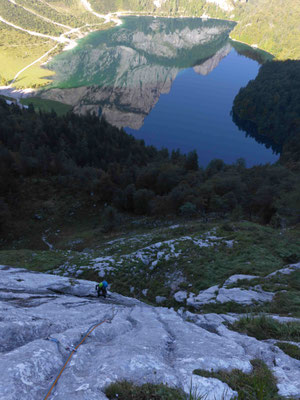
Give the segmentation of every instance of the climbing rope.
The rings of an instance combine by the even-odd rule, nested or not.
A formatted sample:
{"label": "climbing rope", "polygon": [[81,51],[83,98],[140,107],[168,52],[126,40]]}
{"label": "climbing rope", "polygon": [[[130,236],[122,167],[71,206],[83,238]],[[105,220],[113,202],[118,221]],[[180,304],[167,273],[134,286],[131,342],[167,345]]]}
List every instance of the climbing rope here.
{"label": "climbing rope", "polygon": [[[74,347],[71,348],[72,350],[69,356],[54,381],[44,399],[44,400],[48,399],[52,391],[56,385],[61,375],[71,359],[73,355],[87,338],[96,328],[105,323],[111,323],[115,315],[115,310],[113,306],[112,310],[113,310],[112,316],[110,319],[106,319],[102,321],[101,322],[90,326],[84,335],[83,339]],[[59,341],[56,339],[50,338],[46,338],[56,343],[59,348]]]}
{"label": "climbing rope", "polygon": [[53,342],[56,343],[59,351],[60,351],[60,346],[64,348],[64,349],[68,351],[73,350],[76,352],[77,351],[74,346],[66,346],[62,345],[62,343],[58,340],[54,338],[48,337],[45,339]]}

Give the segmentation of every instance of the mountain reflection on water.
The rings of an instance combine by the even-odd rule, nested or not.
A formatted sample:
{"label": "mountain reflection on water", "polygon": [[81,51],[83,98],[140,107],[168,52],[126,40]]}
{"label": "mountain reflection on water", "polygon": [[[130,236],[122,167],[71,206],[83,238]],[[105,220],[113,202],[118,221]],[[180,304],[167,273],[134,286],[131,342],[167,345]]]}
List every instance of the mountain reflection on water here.
{"label": "mountain reflection on water", "polygon": [[81,40],[76,48],[56,56],[48,66],[56,72],[55,80],[50,88],[41,92],[40,97],[59,101],[71,105],[74,112],[81,114],[92,113],[104,116],[108,122],[116,126],[125,128],[127,132],[159,148],[179,149],[185,153],[196,148],[201,166],[207,165],[213,158],[220,158],[228,163],[235,162],[237,158],[244,157],[248,166],[277,160],[271,149],[257,143],[254,139],[239,132],[230,115],[233,101],[240,88],[256,77],[260,64],[268,54],[230,40],[229,35],[235,24],[231,22],[219,20],[204,20],[193,18],[179,18],[175,19],[146,17],[125,17],[121,26],[107,30],[93,33]]}
{"label": "mountain reflection on water", "polygon": [[48,66],[56,72],[54,88],[43,93],[42,97],[59,101],[73,106],[76,113],[84,114],[88,112],[102,113],[107,121],[119,127],[127,127],[138,129],[142,126],[145,118],[158,101],[161,94],[169,93],[173,82],[180,70],[193,67],[195,72],[202,75],[208,75],[231,50],[231,46],[228,41],[228,36],[235,23],[225,21],[193,19],[174,19],[143,17],[125,17],[123,25],[106,31],[94,33],[83,39],[75,49],[57,56]]}

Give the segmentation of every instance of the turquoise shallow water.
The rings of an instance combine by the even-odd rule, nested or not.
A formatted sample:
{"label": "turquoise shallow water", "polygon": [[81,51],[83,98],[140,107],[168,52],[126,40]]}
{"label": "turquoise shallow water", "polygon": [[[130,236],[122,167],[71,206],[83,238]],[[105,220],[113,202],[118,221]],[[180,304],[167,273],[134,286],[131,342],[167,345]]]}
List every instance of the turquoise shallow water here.
{"label": "turquoise shallow water", "polygon": [[179,149],[184,152],[196,149],[199,156],[199,164],[205,166],[214,158],[220,158],[229,163],[233,163],[239,158],[244,158],[248,166],[270,162],[275,162],[278,158],[271,149],[249,137],[234,124],[230,114],[234,98],[240,89],[256,76],[261,62],[268,56],[264,53],[230,41],[228,36],[234,24],[226,21],[191,19],[172,19],[145,17],[126,17],[122,26],[107,31],[94,33],[83,39],[75,49],[55,57],[50,66],[56,73],[56,81],[43,96],[71,104],[76,112],[84,113],[91,112],[104,117],[111,123],[120,127],[149,144],[170,149]]}

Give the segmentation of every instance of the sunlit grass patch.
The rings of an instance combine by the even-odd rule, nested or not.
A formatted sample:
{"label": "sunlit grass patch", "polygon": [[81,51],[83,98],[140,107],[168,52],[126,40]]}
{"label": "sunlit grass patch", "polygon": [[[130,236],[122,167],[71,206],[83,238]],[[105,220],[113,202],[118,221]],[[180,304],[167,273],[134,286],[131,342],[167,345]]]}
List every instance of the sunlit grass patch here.
{"label": "sunlit grass patch", "polygon": [[[14,78],[18,71],[30,64],[56,45],[55,42],[51,40],[32,36],[24,32],[15,29],[1,22],[0,23],[0,45],[1,49],[0,54],[0,71],[1,77],[4,77],[8,81]],[[39,74],[45,76],[45,71],[40,68]],[[35,69],[30,75],[35,77],[36,73]]]}
{"label": "sunlit grass patch", "polygon": [[35,64],[27,69],[21,74],[19,76],[13,85],[17,88],[36,88],[47,85],[52,82],[51,78],[55,75],[54,71],[48,70],[41,67],[41,64],[47,60],[47,56],[40,62]]}
{"label": "sunlit grass patch", "polygon": [[[21,45],[17,45],[12,48],[4,48],[0,53],[1,76],[3,76],[8,82],[13,79],[16,74],[22,69],[40,57],[54,45],[50,42],[49,45],[40,46],[26,51]],[[30,87],[30,83],[41,83],[45,84],[45,78],[43,81],[42,79],[45,75],[49,75],[53,74],[49,71],[46,71],[38,66],[36,66],[25,71],[23,78],[22,75],[16,83],[15,87]],[[25,76],[26,71],[27,75]]]}

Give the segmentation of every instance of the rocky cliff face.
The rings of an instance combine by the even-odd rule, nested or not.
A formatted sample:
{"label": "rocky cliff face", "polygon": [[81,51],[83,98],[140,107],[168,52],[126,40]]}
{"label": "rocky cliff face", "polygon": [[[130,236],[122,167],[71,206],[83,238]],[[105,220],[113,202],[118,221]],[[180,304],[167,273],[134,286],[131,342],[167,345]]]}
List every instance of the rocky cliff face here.
{"label": "rocky cliff face", "polygon": [[237,368],[245,372],[251,372],[251,358],[262,358],[277,377],[280,395],[300,398],[300,361],[291,358],[270,342],[262,342],[230,330],[224,325],[224,321],[232,321],[238,317],[214,314],[196,315],[182,311],[177,313],[171,309],[150,307],[138,301],[112,293],[106,301],[95,298],[95,283],[33,272],[1,266],[0,271],[0,370],[0,400],[25,400],[43,398],[73,348],[81,339],[90,326],[105,320],[103,324],[95,329],[86,341],[80,346],[62,375],[50,398],[64,400],[79,399],[93,400],[106,399],[104,389],[110,383],[123,378],[137,383],[150,382],[165,382],[189,391],[192,377],[193,387],[198,389],[198,393],[205,393],[208,399],[231,399],[236,394],[226,384],[216,379],[191,375],[195,368],[210,370],[230,370]]}
{"label": "rocky cliff face", "polygon": [[76,113],[84,114],[88,112],[102,113],[109,122],[119,127],[130,127],[138,130],[142,125],[145,118],[158,101],[161,94],[168,93],[176,76],[181,69],[195,66],[198,73],[208,74],[230,50],[230,46],[227,42],[228,34],[231,28],[230,23],[211,21],[203,22],[191,20],[184,21],[179,19],[172,20],[148,18],[142,20],[142,24],[137,18],[125,23],[124,27],[111,31],[109,37],[107,33],[101,33],[98,40],[91,42],[69,54],[62,55],[52,65],[56,72],[58,80],[62,82],[61,86],[76,86],[72,89],[52,89],[43,93],[42,97],[63,102],[72,105]]}

